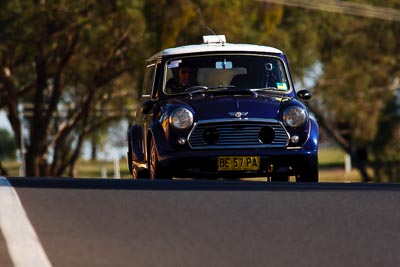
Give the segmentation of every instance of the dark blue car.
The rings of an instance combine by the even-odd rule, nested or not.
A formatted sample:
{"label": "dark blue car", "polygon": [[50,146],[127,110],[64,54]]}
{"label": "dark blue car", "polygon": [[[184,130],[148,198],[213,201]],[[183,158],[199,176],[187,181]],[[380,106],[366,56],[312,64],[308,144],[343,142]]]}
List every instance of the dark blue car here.
{"label": "dark blue car", "polygon": [[287,59],[283,52],[272,47],[243,44],[231,44],[225,42],[224,36],[204,36],[204,44],[178,47],[164,50],[151,57],[147,62],[141,98],[141,103],[134,122],[128,133],[128,166],[134,178],[149,178],[170,179],[174,177],[218,178],[265,177],[273,181],[288,181],[290,175],[296,177],[296,181],[311,182],[318,182],[318,124],[310,117],[305,105],[299,100],[307,100],[311,98],[310,92],[306,90],[296,92],[291,78]]}

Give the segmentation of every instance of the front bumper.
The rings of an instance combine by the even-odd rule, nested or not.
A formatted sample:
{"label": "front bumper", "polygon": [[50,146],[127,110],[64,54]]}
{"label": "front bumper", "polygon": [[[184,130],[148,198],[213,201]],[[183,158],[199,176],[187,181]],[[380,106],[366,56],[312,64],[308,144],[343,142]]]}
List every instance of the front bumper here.
{"label": "front bumper", "polygon": [[[249,150],[229,150],[207,151],[176,151],[159,155],[159,161],[163,168],[171,173],[175,177],[195,177],[197,178],[208,177],[235,178],[240,177],[270,177],[277,174],[288,175],[296,175],[300,170],[302,166],[308,162],[317,160],[317,149],[307,150],[302,148],[290,149]],[[260,169],[256,171],[218,171],[218,156],[256,156],[260,157]]]}

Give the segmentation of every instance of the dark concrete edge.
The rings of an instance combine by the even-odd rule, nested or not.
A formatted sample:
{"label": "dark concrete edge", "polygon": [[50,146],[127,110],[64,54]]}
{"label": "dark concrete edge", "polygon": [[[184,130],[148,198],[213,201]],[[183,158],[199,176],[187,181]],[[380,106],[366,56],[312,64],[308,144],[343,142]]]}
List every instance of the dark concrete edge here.
{"label": "dark concrete edge", "polygon": [[144,180],[122,179],[77,178],[38,177],[6,177],[10,184],[14,187],[39,188],[54,188],[77,189],[102,189],[107,190],[111,189],[120,190],[170,190],[177,191],[181,190],[208,191],[242,191],[246,190],[251,191],[269,191],[316,190],[400,190],[400,184],[392,183],[310,183],[278,182],[249,181],[235,180],[193,180],[189,179],[175,180]]}

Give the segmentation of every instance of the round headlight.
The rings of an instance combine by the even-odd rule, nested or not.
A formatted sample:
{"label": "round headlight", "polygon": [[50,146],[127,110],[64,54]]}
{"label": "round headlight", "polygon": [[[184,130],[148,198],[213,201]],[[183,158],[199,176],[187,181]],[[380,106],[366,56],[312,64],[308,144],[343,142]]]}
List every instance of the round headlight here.
{"label": "round headlight", "polygon": [[295,106],[292,106],[288,108],[283,112],[283,120],[286,125],[294,128],[302,126],[306,121],[307,117],[306,111],[303,109],[299,107]]}
{"label": "round headlight", "polygon": [[192,126],[193,122],[193,115],[191,111],[185,108],[177,108],[171,113],[170,118],[170,123],[175,127],[179,129],[186,129]]}

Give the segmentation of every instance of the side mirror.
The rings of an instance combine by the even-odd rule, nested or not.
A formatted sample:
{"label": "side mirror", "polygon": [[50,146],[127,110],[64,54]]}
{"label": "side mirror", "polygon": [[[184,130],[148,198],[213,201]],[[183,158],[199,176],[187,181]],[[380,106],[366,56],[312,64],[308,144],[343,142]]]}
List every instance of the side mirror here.
{"label": "side mirror", "polygon": [[142,106],[141,111],[144,114],[149,114],[153,107],[156,102],[152,100],[148,100],[144,102]]}
{"label": "side mirror", "polygon": [[310,100],[312,98],[312,94],[309,90],[303,89],[304,90],[299,90],[301,91],[297,92],[297,97],[301,99],[302,100]]}

